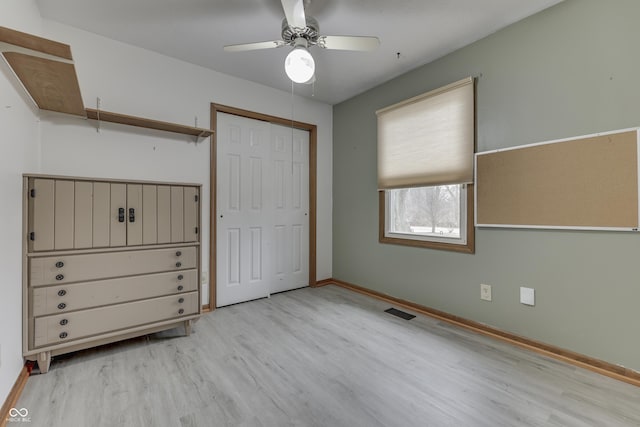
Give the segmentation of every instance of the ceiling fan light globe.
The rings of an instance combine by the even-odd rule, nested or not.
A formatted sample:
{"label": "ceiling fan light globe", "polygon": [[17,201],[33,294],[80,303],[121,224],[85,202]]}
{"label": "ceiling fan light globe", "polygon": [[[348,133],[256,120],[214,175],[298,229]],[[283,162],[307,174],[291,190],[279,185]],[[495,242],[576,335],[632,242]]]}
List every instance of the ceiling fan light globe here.
{"label": "ceiling fan light globe", "polygon": [[307,49],[301,46],[300,46],[293,49],[287,56],[285,60],[285,71],[288,77],[295,83],[307,83],[313,79],[315,71],[315,61]]}

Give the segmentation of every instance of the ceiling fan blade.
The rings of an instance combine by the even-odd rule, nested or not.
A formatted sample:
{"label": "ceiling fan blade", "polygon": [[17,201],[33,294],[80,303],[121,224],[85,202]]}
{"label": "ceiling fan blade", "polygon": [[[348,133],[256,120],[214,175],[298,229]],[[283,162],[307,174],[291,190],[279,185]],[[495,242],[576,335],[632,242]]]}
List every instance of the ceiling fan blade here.
{"label": "ceiling fan blade", "polygon": [[372,51],[378,48],[380,44],[380,40],[376,37],[362,36],[322,36],[318,38],[317,45],[326,49],[341,50],[364,51]]}
{"label": "ceiling fan blade", "polygon": [[304,8],[304,0],[281,0],[286,19],[289,26],[298,28],[302,29],[306,27],[306,18]]}
{"label": "ceiling fan blade", "polygon": [[275,41],[269,41],[250,43],[232,45],[228,45],[224,46],[224,51],[229,52],[235,52],[265,49],[283,47],[286,43],[282,40],[277,40]]}

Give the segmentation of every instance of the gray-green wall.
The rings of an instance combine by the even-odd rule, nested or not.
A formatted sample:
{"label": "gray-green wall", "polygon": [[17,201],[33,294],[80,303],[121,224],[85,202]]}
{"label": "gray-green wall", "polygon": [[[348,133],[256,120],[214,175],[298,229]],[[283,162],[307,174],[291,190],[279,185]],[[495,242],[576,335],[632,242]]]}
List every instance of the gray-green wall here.
{"label": "gray-green wall", "polygon": [[[640,370],[640,234],[631,233],[494,229],[476,229],[476,254],[470,255],[378,243],[378,203],[376,187],[376,110],[470,75],[480,77],[477,84],[477,151],[481,151],[624,128],[640,126],[640,0],[568,0],[455,52],[334,107],[333,277],[587,355]],[[519,286],[536,288],[536,307],[519,304]],[[480,301],[480,282],[493,285],[493,302]]]}

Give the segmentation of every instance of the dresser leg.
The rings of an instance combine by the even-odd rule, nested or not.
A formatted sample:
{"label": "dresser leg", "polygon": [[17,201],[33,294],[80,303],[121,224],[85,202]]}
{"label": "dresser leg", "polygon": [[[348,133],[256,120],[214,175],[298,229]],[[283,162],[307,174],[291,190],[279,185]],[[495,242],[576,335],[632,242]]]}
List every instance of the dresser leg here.
{"label": "dresser leg", "polygon": [[37,354],[37,361],[40,372],[44,374],[48,372],[50,366],[51,358],[51,353],[48,351],[44,352],[42,352]]}
{"label": "dresser leg", "polygon": [[188,336],[190,336],[192,328],[192,321],[190,320],[188,320],[184,322],[185,335]]}

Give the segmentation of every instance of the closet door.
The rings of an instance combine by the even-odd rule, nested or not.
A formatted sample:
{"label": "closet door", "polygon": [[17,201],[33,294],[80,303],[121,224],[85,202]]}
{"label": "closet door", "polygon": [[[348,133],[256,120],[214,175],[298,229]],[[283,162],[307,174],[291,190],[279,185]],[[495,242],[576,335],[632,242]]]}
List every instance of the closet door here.
{"label": "closet door", "polygon": [[280,292],[308,286],[309,244],[309,184],[308,180],[309,174],[308,163],[309,136],[308,132],[279,125],[271,125],[271,163],[273,170],[273,197],[271,201],[272,208],[275,213],[273,227],[273,248],[274,260],[273,277],[271,285],[271,293]]}
{"label": "closet door", "polygon": [[217,253],[217,266],[216,279],[217,305],[222,306],[264,297],[270,294],[271,271],[270,234],[273,223],[273,213],[269,206],[270,193],[269,156],[269,123],[239,117],[219,112],[217,119]]}
{"label": "closet door", "polygon": [[184,189],[180,186],[171,186],[171,243],[179,243],[184,241]]}

